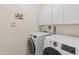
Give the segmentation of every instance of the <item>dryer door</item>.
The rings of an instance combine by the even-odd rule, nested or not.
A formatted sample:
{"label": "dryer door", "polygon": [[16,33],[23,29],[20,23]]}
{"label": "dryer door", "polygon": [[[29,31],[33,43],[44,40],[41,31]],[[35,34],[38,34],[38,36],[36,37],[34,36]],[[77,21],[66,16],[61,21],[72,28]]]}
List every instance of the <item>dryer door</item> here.
{"label": "dryer door", "polygon": [[43,54],[44,55],[61,55],[61,53],[55,49],[51,47],[48,47],[44,49]]}
{"label": "dryer door", "polygon": [[32,38],[29,38],[28,41],[28,45],[29,53],[32,55],[36,54],[35,53],[35,45]]}

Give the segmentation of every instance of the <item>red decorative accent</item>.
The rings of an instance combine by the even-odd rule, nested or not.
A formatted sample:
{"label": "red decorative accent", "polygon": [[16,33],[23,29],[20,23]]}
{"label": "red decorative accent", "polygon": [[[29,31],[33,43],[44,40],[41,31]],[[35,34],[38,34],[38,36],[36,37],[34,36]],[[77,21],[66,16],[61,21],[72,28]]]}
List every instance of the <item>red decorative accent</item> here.
{"label": "red decorative accent", "polygon": [[15,13],[15,18],[19,20],[23,20],[23,14],[21,14],[17,13],[16,15]]}

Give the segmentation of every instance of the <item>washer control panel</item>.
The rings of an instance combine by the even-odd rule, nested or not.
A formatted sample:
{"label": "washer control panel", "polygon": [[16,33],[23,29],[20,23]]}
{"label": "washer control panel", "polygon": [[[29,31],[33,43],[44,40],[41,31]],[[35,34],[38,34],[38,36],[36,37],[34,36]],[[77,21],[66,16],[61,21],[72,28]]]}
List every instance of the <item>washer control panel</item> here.
{"label": "washer control panel", "polygon": [[53,42],[54,47],[57,47],[58,46],[58,42],[56,41]]}
{"label": "washer control panel", "polygon": [[62,44],[61,47],[61,49],[70,53],[75,54],[75,50],[77,50],[75,48],[64,44]]}

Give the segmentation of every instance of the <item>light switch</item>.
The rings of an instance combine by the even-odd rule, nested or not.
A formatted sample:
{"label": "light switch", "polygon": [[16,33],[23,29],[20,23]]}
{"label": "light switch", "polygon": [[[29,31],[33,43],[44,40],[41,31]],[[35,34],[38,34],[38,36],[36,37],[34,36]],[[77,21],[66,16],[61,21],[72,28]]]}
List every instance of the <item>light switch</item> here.
{"label": "light switch", "polygon": [[11,22],[11,27],[16,27],[16,23],[14,21],[12,24]]}

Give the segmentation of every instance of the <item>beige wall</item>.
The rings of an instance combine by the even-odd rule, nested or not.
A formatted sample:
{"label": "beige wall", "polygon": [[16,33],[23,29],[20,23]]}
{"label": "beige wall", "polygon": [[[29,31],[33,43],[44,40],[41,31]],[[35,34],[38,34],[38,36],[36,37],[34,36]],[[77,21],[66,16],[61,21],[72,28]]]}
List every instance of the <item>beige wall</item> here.
{"label": "beige wall", "polygon": [[[70,24],[71,25],[67,24],[62,24],[64,25],[55,25],[56,27],[56,33],[59,34],[69,35],[70,36],[79,37],[79,25],[75,24],[74,25]],[[53,25],[51,30],[47,28],[49,27],[47,26],[39,26],[40,30],[40,31],[44,31],[51,32],[53,34],[54,32],[53,27],[54,27]]]}
{"label": "beige wall", "polygon": [[43,32],[47,32],[53,34],[54,30],[53,32],[53,27],[52,25],[50,30],[48,27],[48,25],[41,25],[40,27],[39,25],[39,30]]}
{"label": "beige wall", "polygon": [[55,26],[57,27],[57,33],[62,34],[64,34],[74,36],[79,37],[79,25],[74,24],[76,25],[70,25],[66,24],[68,25],[59,25]]}
{"label": "beige wall", "polygon": [[[37,21],[37,6],[35,5],[0,5],[0,54],[20,54],[18,55],[23,54],[28,54],[26,53],[27,47],[27,39],[30,32],[40,31],[38,30]],[[22,20],[16,20],[14,15],[17,13],[20,13],[24,15],[24,19]],[[14,28],[13,26],[12,26],[14,22],[16,23]]]}

